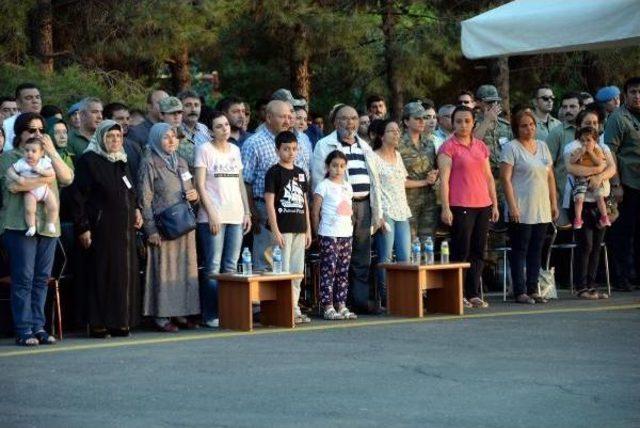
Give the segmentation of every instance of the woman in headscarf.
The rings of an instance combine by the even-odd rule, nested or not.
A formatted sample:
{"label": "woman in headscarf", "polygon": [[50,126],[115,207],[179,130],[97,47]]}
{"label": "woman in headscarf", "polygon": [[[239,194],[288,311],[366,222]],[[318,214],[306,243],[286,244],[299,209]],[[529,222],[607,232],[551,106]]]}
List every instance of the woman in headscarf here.
{"label": "woman in headscarf", "polygon": [[136,325],[140,316],[140,305],[137,256],[135,244],[135,229],[142,227],[142,216],[136,205],[136,195],[123,146],[122,128],[113,120],[106,120],[100,123],[87,148],[76,164],[76,178],[73,188],[73,212],[76,234],[85,253],[88,319],[91,337],[105,338],[109,336],[129,336],[129,328]]}
{"label": "woman in headscarf", "polygon": [[46,132],[51,138],[60,156],[67,165],[73,170],[74,168],[72,155],[67,146],[68,144],[68,127],[65,121],[57,117],[53,116],[46,120]]}
{"label": "woman in headscarf", "polygon": [[193,204],[198,200],[198,195],[192,184],[192,178],[185,160],[177,156],[176,152],[179,142],[171,125],[164,123],[157,123],[151,128],[147,142],[150,150],[140,164],[138,196],[149,244],[144,291],[143,315],[154,317],[155,326],[162,332],[178,332],[178,325],[193,328],[199,326],[197,322],[190,321],[184,317],[199,314],[200,306],[197,264],[195,230],[173,240],[164,240],[155,224],[155,216],[185,198]]}

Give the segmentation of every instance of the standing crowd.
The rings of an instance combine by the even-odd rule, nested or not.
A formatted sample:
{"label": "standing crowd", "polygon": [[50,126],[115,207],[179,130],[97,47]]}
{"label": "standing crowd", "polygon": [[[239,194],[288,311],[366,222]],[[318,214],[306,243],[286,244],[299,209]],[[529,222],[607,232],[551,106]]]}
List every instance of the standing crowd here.
{"label": "standing crowd", "polygon": [[[14,97],[0,97],[1,243],[9,257],[11,307],[17,345],[29,346],[56,343],[45,329],[44,307],[57,244],[72,257],[78,320],[89,327],[91,337],[125,336],[147,316],[159,331],[218,327],[218,285],[214,274],[237,271],[239,259],[251,255],[254,271],[303,273],[310,247],[319,252],[319,303],[325,320],[357,319],[357,314],[384,314],[387,287],[384,269],[374,269],[376,281],[370,281],[373,254],[378,263],[411,261],[411,243],[448,238],[453,262],[469,261],[464,288],[464,306],[486,308],[480,289],[490,233],[508,231],[514,300],[520,304],[539,304],[548,301],[539,293],[538,278],[545,241],[552,227],[573,229],[577,250],[574,286],[578,298],[607,299],[596,287],[600,249],[606,237],[611,244],[613,282],[618,290],[629,291],[637,279],[640,207],[640,76],[626,80],[621,92],[615,85],[601,88],[593,97],[582,91],[562,95],[557,118],[553,117],[555,96],[551,87],[543,84],[533,91],[531,105],[515,107],[509,116],[502,113],[501,98],[493,85],[482,85],[474,92],[464,91],[439,109],[428,99],[415,99],[404,106],[400,123],[388,118],[385,99],[374,95],[366,99],[366,112],[344,104],[336,104],[326,118],[333,128],[324,130],[324,118],[310,113],[306,101],[281,88],[257,109],[256,127],[249,131],[249,106],[240,98],[227,96],[210,109],[193,90],[172,96],[158,89],[148,94],[146,115],[141,116],[121,103],[103,104],[101,100],[88,96],[64,112],[58,106],[44,105],[38,86],[28,83],[17,86]],[[294,282],[295,323],[311,322],[299,306],[301,282]]]}

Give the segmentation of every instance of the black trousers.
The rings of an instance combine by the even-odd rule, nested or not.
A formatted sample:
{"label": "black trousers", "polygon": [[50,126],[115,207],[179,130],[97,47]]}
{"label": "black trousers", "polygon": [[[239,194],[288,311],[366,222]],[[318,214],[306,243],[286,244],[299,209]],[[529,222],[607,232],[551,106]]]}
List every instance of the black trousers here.
{"label": "black trousers", "polygon": [[[510,258],[514,297],[516,297],[522,294],[532,294],[537,293],[537,289],[542,255],[542,251],[545,240],[548,223],[529,224],[515,223],[509,223],[509,230],[510,244],[512,249]],[[526,278],[525,275],[525,266],[526,268]]]}
{"label": "black trousers", "polygon": [[481,278],[484,265],[484,255],[487,242],[487,237],[491,212],[491,206],[487,207],[479,208],[451,207],[453,217],[453,221],[451,231],[451,261],[456,262],[469,262],[470,266],[465,275],[465,284],[464,293],[466,298],[469,299],[479,296],[481,282]]}
{"label": "black trousers", "polygon": [[601,251],[601,245],[605,237],[606,229],[599,229],[597,225],[600,215],[597,208],[597,204],[592,202],[585,202],[583,206],[583,227],[575,231],[576,249],[574,289],[578,292],[596,287],[596,278],[598,270]]}
{"label": "black trousers", "polygon": [[619,206],[619,217],[612,227],[609,233],[609,248],[612,254],[611,265],[612,280],[614,284],[623,286],[628,284],[634,277],[635,266],[638,265],[638,258],[640,255],[634,251],[634,242],[640,232],[640,190],[631,188],[623,185],[624,194],[622,203]]}

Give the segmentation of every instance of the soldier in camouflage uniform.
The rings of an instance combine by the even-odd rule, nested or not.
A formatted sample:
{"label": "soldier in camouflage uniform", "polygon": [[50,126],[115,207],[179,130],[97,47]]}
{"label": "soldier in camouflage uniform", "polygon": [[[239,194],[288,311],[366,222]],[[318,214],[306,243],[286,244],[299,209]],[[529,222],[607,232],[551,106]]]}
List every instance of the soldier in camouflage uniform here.
{"label": "soldier in camouflage uniform", "polygon": [[438,177],[435,146],[432,140],[423,136],[426,111],[420,102],[412,102],[404,106],[403,113],[403,122],[405,130],[398,149],[408,173],[407,188],[407,199],[412,215],[410,222],[412,237],[418,236],[422,241],[428,236],[433,236],[438,223],[439,211],[436,201],[436,193],[434,187]]}
{"label": "soldier in camouflage uniform", "polygon": [[477,89],[476,96],[481,112],[476,121],[475,137],[484,141],[490,151],[490,165],[496,184],[496,189],[501,217],[503,214],[505,201],[501,183],[499,179],[501,148],[507,142],[513,139],[513,136],[510,124],[507,120],[499,116],[502,110],[500,103],[501,99],[495,86],[491,85],[482,85]]}
{"label": "soldier in camouflage uniform", "polygon": [[182,129],[182,125],[183,107],[181,101],[175,97],[166,97],[160,101],[159,106],[160,114],[162,121],[170,125],[175,131],[180,141],[176,154],[186,160],[191,174],[194,174],[195,148],[195,143],[187,138],[186,137]]}

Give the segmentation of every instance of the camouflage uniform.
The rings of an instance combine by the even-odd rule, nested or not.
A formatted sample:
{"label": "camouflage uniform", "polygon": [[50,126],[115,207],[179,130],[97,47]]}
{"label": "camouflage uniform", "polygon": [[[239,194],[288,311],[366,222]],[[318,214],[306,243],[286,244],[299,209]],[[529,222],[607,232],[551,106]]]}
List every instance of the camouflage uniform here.
{"label": "camouflage uniform", "polygon": [[188,163],[189,170],[193,175],[194,171],[195,157],[195,152],[196,144],[192,141],[186,137],[181,139],[178,147],[176,152],[178,156],[184,159]]}
{"label": "camouflage uniform", "polygon": [[[490,151],[490,155],[489,159],[492,173],[496,183],[496,192],[501,215],[504,211],[505,199],[504,194],[500,180],[500,165],[501,149],[503,144],[513,139],[510,123],[505,119],[499,117],[496,123],[487,130],[483,139]],[[476,128],[484,121],[484,117],[480,116],[477,120]]]}
{"label": "camouflage uniform", "polygon": [[[408,203],[411,210],[412,216],[409,220],[412,233],[412,237],[417,235],[422,240],[429,236],[433,236],[438,223],[439,211],[436,201],[436,193],[433,185],[419,188],[406,189]],[[425,139],[422,135],[417,148],[412,142],[409,134],[405,133],[400,142],[398,149],[400,153],[408,174],[408,178],[412,180],[423,180],[427,178],[427,174],[433,169],[437,169],[436,158],[436,153],[434,143],[430,138]]]}

